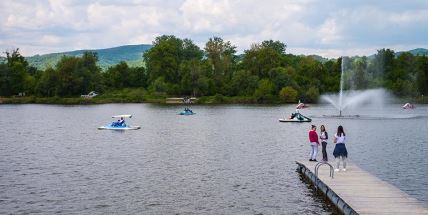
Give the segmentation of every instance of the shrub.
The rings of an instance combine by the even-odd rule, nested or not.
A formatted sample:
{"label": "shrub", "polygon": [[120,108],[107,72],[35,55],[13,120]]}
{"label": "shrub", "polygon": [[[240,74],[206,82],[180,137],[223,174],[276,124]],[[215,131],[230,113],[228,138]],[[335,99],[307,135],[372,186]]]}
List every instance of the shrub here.
{"label": "shrub", "polygon": [[298,93],[293,87],[288,86],[283,88],[282,88],[280,92],[279,91],[279,96],[282,101],[288,103],[294,103],[296,102]]}
{"label": "shrub", "polygon": [[313,103],[317,101],[320,95],[318,88],[314,87],[310,87],[307,91],[306,93],[306,97],[307,101]]}

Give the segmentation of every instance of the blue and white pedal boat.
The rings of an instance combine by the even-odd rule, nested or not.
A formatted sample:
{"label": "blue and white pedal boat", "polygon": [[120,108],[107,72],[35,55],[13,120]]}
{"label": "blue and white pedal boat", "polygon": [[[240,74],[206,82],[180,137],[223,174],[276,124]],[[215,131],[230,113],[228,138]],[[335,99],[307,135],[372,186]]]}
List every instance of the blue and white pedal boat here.
{"label": "blue and white pedal boat", "polygon": [[[105,126],[98,127],[99,130],[137,130],[141,128],[141,126],[131,126],[126,124],[118,125],[114,122]],[[132,115],[114,115],[116,116],[112,116],[112,118],[132,118]]]}
{"label": "blue and white pedal boat", "polygon": [[192,111],[189,111],[185,110],[177,114],[180,115],[192,115],[197,114]]}

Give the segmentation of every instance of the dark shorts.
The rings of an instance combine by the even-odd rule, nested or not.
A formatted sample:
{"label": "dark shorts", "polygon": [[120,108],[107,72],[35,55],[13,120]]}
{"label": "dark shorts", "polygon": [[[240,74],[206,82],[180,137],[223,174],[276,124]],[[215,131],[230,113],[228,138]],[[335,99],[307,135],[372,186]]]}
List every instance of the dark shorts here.
{"label": "dark shorts", "polygon": [[333,154],[335,158],[340,156],[347,157],[348,155],[348,153],[346,147],[344,143],[339,143],[337,144],[336,144],[334,149]]}

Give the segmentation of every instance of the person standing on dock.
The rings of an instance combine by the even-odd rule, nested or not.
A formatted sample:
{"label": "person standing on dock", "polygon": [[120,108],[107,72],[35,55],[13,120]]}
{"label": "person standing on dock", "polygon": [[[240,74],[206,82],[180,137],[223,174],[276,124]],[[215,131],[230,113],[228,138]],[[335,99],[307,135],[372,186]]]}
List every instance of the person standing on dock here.
{"label": "person standing on dock", "polygon": [[342,160],[343,166],[343,171],[346,171],[346,159],[348,155],[348,153],[345,145],[346,135],[342,126],[338,126],[337,132],[334,136],[333,142],[336,144],[334,149],[333,154],[336,160],[337,164],[335,171],[339,171],[340,161],[341,160]]}
{"label": "person standing on dock", "polygon": [[312,124],[311,129],[309,132],[309,139],[311,146],[311,152],[309,161],[317,161],[316,158],[318,151],[319,140],[318,139],[318,134],[316,132],[316,126]]}
{"label": "person standing on dock", "polygon": [[328,161],[328,158],[326,150],[327,145],[328,135],[327,131],[325,130],[325,126],[323,125],[321,125],[320,130],[321,133],[320,136],[322,148],[323,161],[326,162]]}

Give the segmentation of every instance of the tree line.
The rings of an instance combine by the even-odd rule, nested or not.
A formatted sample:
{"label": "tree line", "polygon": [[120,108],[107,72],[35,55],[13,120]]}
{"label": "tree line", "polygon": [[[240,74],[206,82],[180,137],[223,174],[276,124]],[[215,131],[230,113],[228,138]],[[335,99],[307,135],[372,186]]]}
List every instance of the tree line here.
{"label": "tree line", "polygon": [[316,102],[321,93],[338,92],[342,65],[346,69],[347,89],[362,89],[378,87],[385,87],[400,97],[416,97],[428,94],[428,56],[415,56],[406,52],[397,56],[391,49],[381,49],[373,56],[320,60],[312,56],[300,56],[286,53],[287,45],[279,41],[267,40],[253,45],[242,54],[237,54],[236,46],[218,37],[209,38],[202,50],[189,39],[183,39],[170,35],[164,35],[156,38],[151,49],[144,53],[145,67],[129,67],[126,62],[122,62],[103,71],[97,64],[97,54],[93,52],[86,52],[80,57],[63,56],[55,66],[44,70],[39,70],[29,65],[18,49],[6,53],[6,61],[0,64],[0,96],[12,96],[21,93],[42,97],[73,97],[93,91],[102,93],[125,88],[145,88],[149,94],[160,96],[212,96],[247,97],[258,103],[277,102],[295,102],[299,99],[306,102]]}

